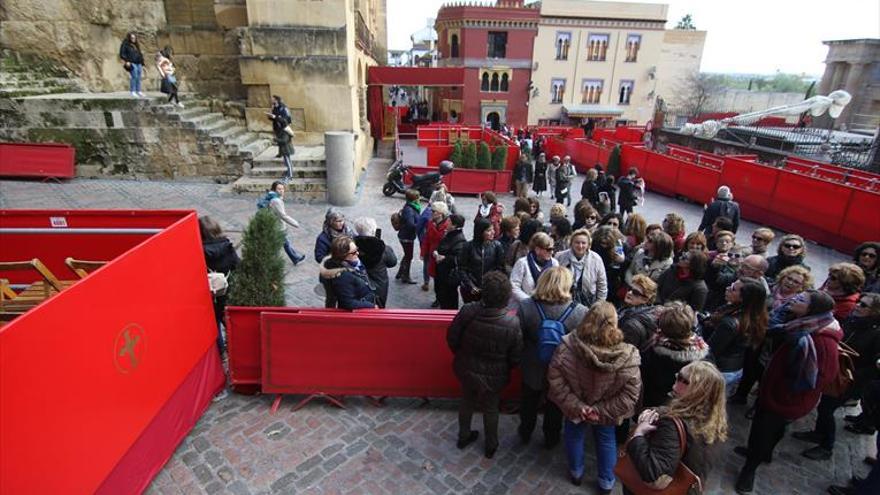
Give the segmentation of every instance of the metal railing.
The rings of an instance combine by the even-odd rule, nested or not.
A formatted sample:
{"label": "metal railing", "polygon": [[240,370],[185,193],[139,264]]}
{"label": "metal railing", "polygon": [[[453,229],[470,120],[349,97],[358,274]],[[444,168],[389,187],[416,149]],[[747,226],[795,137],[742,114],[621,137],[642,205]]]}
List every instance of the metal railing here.
{"label": "metal railing", "polygon": [[362,50],[376,59],[374,52],[375,38],[364,19],[360,11],[355,11],[356,27],[355,25],[356,37],[356,45]]}

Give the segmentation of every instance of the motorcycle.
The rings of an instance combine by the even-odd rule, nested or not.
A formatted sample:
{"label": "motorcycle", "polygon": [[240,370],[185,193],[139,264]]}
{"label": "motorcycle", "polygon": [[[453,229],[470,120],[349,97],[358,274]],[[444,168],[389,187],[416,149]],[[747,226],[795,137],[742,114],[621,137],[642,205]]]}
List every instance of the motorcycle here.
{"label": "motorcycle", "polygon": [[[451,161],[445,160],[441,162],[438,168],[438,172],[431,172],[423,174],[413,174],[408,166],[403,163],[402,160],[397,160],[389,169],[386,175],[386,182],[383,186],[382,191],[385,196],[389,197],[397,193],[403,193],[409,188],[418,190],[421,196],[426,199],[430,199],[432,193],[442,181],[442,177],[453,171],[454,165]],[[407,182],[411,182],[409,186],[405,185]]]}

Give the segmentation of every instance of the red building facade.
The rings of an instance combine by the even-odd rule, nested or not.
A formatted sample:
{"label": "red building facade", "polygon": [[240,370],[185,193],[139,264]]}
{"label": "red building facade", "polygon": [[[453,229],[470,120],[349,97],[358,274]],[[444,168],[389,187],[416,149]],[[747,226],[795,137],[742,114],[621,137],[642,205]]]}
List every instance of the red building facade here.
{"label": "red building facade", "polygon": [[459,4],[446,4],[439,10],[435,25],[438,36],[439,67],[464,67],[464,83],[462,87],[441,88],[438,92],[441,119],[468,124],[491,123],[493,127],[506,123],[512,126],[526,126],[532,67],[532,53],[540,15],[537,7],[526,7],[523,0],[498,0],[494,6],[478,6]]}

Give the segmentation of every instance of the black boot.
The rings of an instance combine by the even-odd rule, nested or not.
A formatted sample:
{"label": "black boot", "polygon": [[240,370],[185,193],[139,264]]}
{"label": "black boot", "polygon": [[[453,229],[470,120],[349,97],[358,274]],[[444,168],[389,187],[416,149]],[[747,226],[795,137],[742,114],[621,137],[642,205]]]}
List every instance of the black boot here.
{"label": "black boot", "polygon": [[740,494],[747,494],[752,493],[754,485],[755,473],[756,468],[752,467],[747,464],[743,467],[738,476],[736,481],[735,488],[736,492]]}

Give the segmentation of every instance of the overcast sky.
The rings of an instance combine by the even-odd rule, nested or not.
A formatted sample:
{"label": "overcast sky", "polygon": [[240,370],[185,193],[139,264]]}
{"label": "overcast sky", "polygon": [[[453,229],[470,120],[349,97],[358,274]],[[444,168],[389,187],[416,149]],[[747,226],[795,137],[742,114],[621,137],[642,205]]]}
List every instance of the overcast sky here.
{"label": "overcast sky", "polygon": [[[824,70],[824,59],[828,51],[822,40],[880,37],[880,0],[836,0],[832,2],[811,0],[671,0],[667,2],[640,2],[645,3],[665,3],[669,5],[667,28],[672,28],[683,15],[690,13],[697,29],[708,31],[702,62],[701,71],[708,72],[770,74],[779,71],[790,73],[805,73],[820,76]],[[441,0],[387,0],[389,47],[393,49],[407,49],[411,47],[409,35],[425,26],[427,18],[434,18],[439,7],[445,2]]]}

